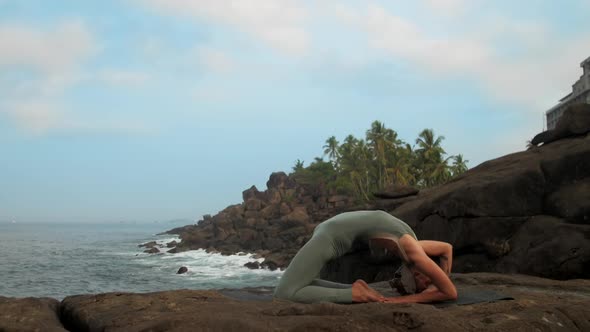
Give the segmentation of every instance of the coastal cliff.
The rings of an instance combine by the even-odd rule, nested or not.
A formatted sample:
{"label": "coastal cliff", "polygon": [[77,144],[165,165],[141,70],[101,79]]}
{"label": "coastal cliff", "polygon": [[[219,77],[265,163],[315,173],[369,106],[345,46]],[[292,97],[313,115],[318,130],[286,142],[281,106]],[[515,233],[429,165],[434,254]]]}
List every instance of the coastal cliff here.
{"label": "coastal cliff", "polygon": [[[519,273],[558,279],[590,278],[590,109],[590,105],[583,104],[569,108],[554,130],[537,135],[529,149],[485,162],[443,185],[419,191],[404,187],[397,187],[375,194],[374,200],[358,205],[350,197],[330,194],[325,188],[300,185],[293,177],[281,172],[271,174],[265,192],[253,187],[243,192],[243,202],[229,207],[213,216],[207,216],[196,225],[191,225],[169,231],[180,235],[182,241],[173,252],[201,248],[228,254],[244,251],[257,253],[266,259],[259,267],[274,269],[286,267],[299,248],[308,240],[317,224],[340,212],[362,209],[382,209],[405,221],[413,228],[420,239],[442,240],[453,244],[455,257],[454,270],[460,272],[483,272]],[[372,282],[391,278],[391,265],[367,264],[367,253],[361,249],[330,264],[324,271],[322,277],[332,280],[350,282],[358,277]]]}

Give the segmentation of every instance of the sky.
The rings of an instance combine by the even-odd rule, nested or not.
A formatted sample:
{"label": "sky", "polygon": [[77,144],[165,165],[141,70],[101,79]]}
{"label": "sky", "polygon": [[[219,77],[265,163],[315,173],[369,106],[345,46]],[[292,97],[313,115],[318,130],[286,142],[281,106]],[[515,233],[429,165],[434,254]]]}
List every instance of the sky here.
{"label": "sky", "polygon": [[196,220],[242,201],[241,192],[253,185],[264,191],[271,172],[290,171],[298,158],[307,164],[322,155],[325,140],[333,134],[341,142],[348,133],[360,138],[376,119],[395,130],[404,141],[413,144],[421,129],[430,128],[444,137],[443,146],[449,155],[463,154],[470,167],[525,148],[526,142],[543,129],[544,112],[565,96],[582,73],[579,64],[590,55],[590,0],[541,0],[519,1],[495,0],[361,0],[113,0],[91,1],[69,0],[0,0],[0,222],[107,222],[130,221],[148,222],[182,218]]}

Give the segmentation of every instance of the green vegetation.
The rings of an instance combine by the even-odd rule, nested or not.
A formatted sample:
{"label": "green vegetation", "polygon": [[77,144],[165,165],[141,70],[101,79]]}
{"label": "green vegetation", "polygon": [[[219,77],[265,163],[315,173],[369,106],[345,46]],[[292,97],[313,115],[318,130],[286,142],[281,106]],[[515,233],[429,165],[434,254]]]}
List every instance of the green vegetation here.
{"label": "green vegetation", "polygon": [[374,121],[363,140],[348,134],[341,145],[334,136],[328,138],[323,146],[324,156],[328,156],[328,162],[318,157],[306,168],[303,161],[297,160],[292,174],[299,183],[317,188],[325,188],[339,194],[346,194],[354,196],[359,200],[369,200],[372,193],[392,185],[411,185],[420,188],[430,187],[444,183],[467,170],[466,162],[461,154],[447,157],[442,145],[445,136],[435,136],[433,129],[424,129],[418,136],[413,146],[399,139],[397,133],[378,121]]}

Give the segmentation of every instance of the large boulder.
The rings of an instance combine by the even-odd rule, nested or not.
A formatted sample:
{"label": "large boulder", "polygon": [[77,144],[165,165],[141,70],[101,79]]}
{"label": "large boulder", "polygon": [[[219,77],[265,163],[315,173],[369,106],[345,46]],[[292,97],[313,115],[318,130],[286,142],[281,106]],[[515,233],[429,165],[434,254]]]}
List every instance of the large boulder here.
{"label": "large boulder", "polygon": [[243,201],[245,202],[249,200],[250,199],[262,199],[264,195],[265,194],[261,193],[254,185],[248,189],[242,192]]}
{"label": "large boulder", "polygon": [[266,184],[268,189],[285,189],[294,188],[296,184],[294,180],[289,177],[286,173],[282,172],[277,172],[271,174],[269,179]]}
{"label": "large boulder", "polygon": [[590,104],[576,104],[569,107],[563,112],[554,129],[543,132],[537,135],[531,140],[531,145],[536,146],[542,143],[547,144],[565,138],[578,135],[583,135],[590,132]]}
{"label": "large boulder", "polygon": [[0,296],[0,331],[14,332],[21,331],[66,332],[67,330],[62,326],[59,316],[59,308],[60,304],[57,300],[50,298],[10,298]]}
{"label": "large boulder", "polygon": [[[512,276],[493,274],[468,274],[452,276],[461,296],[495,292],[515,299],[472,305],[388,304],[370,303],[352,305],[342,305],[331,303],[304,304],[272,299],[273,288],[261,287],[244,289],[204,290],[179,290],[138,294],[121,292],[67,297],[62,302],[62,322],[71,331],[110,331],[114,332],[167,331],[394,331],[590,331],[588,298],[590,298],[590,284],[587,280],[557,281],[516,275]],[[370,285],[386,296],[396,296],[387,283],[379,283]]]}
{"label": "large boulder", "polygon": [[419,193],[419,189],[415,188],[411,186],[392,185],[374,193],[372,195],[378,198],[389,199],[401,198],[415,195]]}
{"label": "large boulder", "polygon": [[291,212],[288,215],[281,217],[282,224],[286,226],[283,227],[287,228],[300,226],[304,227],[310,223],[310,218],[305,207],[298,206]]}
{"label": "large boulder", "polygon": [[144,253],[152,254],[156,254],[161,252],[160,251],[157,247],[153,247],[147,250],[144,250]]}

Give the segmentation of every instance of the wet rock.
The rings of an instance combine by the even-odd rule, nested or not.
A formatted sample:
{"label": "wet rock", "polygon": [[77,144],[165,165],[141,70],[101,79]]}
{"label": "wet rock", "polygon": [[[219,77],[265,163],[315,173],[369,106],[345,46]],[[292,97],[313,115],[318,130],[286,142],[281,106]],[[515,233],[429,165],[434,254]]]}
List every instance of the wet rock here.
{"label": "wet rock", "polygon": [[138,247],[152,248],[153,247],[157,246],[157,242],[155,241],[149,241],[151,242],[147,242],[143,244],[138,245]]}
{"label": "wet rock", "polygon": [[188,272],[188,268],[184,266],[182,266],[182,268],[181,266],[177,272],[177,274],[183,274],[187,272]]}
{"label": "wet rock", "polygon": [[266,260],[259,266],[262,268],[264,268],[273,271],[277,270],[279,268],[278,264],[277,264],[273,261]]}
{"label": "wet rock", "polygon": [[151,247],[153,248],[144,251],[144,253],[153,254],[161,253],[160,252],[160,250],[156,247]]}
{"label": "wet rock", "polygon": [[250,269],[260,269],[260,263],[258,261],[254,261],[252,262],[248,262],[244,264],[244,266]]}

